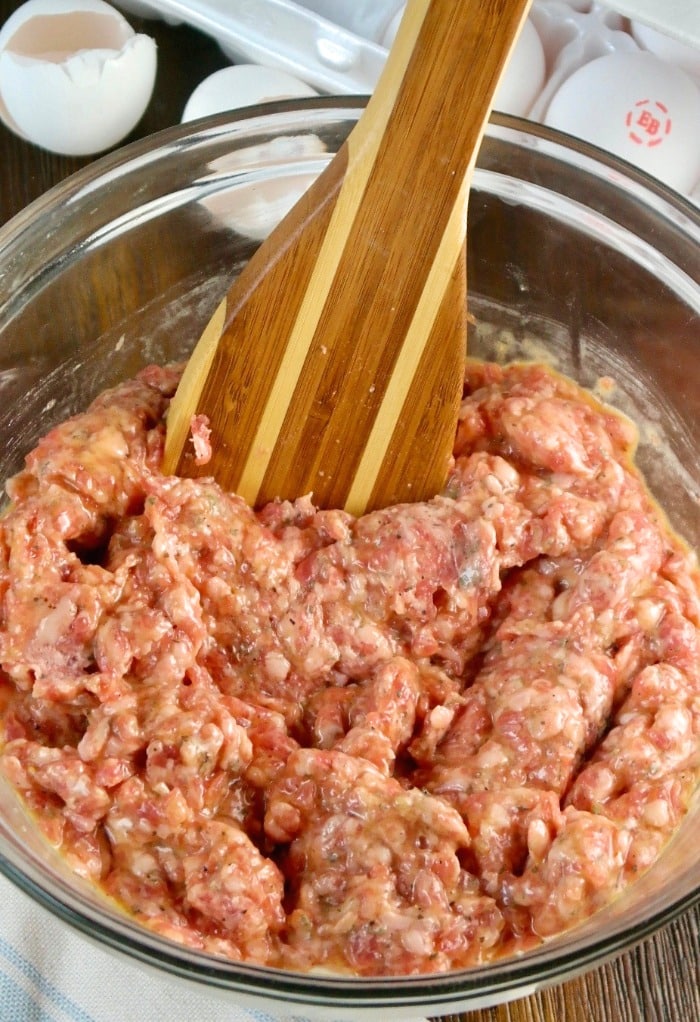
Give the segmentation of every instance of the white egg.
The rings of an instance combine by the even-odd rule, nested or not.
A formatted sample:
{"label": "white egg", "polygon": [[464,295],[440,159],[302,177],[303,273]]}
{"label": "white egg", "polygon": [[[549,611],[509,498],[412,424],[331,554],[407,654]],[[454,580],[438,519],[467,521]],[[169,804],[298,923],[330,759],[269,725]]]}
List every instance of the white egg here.
{"label": "white egg", "polygon": [[645,52],[619,52],[598,58],[580,68],[566,80],[553,97],[544,117],[545,124],[590,142],[617,155],[681,192],[689,192],[700,176],[700,89],[686,73]]}
{"label": "white egg", "polygon": [[200,202],[216,220],[245,237],[258,241],[263,241],[302,196],[315,179],[315,174],[301,174],[293,178],[287,176],[282,180],[273,178],[267,181],[241,184],[236,187],[236,210],[230,211],[230,198],[214,195]]}
{"label": "white egg", "polygon": [[154,41],[145,35],[137,35],[121,14],[102,0],[29,0],[11,15],[0,31],[0,117],[16,134],[46,149],[65,155],[82,156],[100,152],[118,143],[134,128],[145,111],[153,90],[156,68],[156,49]]}
{"label": "white egg", "polygon": [[228,111],[269,101],[319,95],[311,86],[282,70],[250,64],[240,64],[219,70],[202,81],[195,89],[188,100],[181,119],[183,123],[208,115]]}
{"label": "white egg", "polygon": [[636,21],[631,21],[630,26],[632,35],[642,48],[679,67],[700,80],[700,48],[673,38],[651,27]]}
{"label": "white egg", "polygon": [[390,50],[396,37],[405,9],[404,4],[392,17],[385,30],[381,39],[381,45]]}
{"label": "white egg", "polygon": [[[281,136],[259,144],[227,153],[209,162],[209,172],[213,178],[237,178],[234,191],[214,191],[200,200],[201,205],[208,211],[217,223],[257,241],[263,240],[298,200],[316,178],[327,161],[327,147],[315,134]],[[260,176],[257,168],[283,165],[292,166],[294,171],[280,178]]]}
{"label": "white egg", "polygon": [[545,80],[545,56],[540,38],[532,22],[528,18],[524,24],[522,30],[498,88],[494,102],[494,108],[499,111],[517,116],[526,116],[543,87]]}

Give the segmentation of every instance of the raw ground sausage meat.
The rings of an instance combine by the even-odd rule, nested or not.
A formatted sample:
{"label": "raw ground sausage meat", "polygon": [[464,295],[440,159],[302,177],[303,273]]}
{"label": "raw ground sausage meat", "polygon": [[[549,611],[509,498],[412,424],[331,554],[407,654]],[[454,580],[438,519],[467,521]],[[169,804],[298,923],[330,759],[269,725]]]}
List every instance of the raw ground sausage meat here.
{"label": "raw ground sausage meat", "polygon": [[450,480],[444,494],[427,503],[386,508],[356,520],[342,511],[317,511],[310,498],[271,504],[256,513],[210,480],[167,478],[160,473],[166,411],[180,370],[150,367],[47,435],[7,486],[11,504],[0,524],[1,767],[74,870],[100,886],[146,926],[181,943],[231,958],[307,971],[315,966],[357,975],[402,975],[460,968],[524,950],[591,915],[652,863],[683,817],[700,772],[700,581],[695,557],[671,533],[631,462],[636,435],[628,422],[542,366],[469,364]]}

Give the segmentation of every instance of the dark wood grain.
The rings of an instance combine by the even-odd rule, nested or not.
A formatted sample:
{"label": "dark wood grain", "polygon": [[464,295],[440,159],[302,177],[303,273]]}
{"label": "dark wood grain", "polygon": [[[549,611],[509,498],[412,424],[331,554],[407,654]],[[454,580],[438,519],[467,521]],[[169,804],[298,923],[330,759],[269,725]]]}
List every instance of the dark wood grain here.
{"label": "dark wood grain", "polygon": [[[695,907],[649,940],[610,963],[575,980],[506,1005],[460,1015],[446,1016],[447,1022],[698,1022],[700,1018],[700,906]],[[178,122],[187,97],[200,79],[228,62],[215,44],[198,33],[183,27],[174,28],[159,22],[144,22],[131,18],[133,26],[143,28],[156,38],[159,49],[159,69],[155,93],[151,105],[131,138],[138,138]],[[53,156],[17,139],[0,125],[0,220],[2,224],[38,196],[89,161]],[[20,4],[0,0],[0,23]]]}

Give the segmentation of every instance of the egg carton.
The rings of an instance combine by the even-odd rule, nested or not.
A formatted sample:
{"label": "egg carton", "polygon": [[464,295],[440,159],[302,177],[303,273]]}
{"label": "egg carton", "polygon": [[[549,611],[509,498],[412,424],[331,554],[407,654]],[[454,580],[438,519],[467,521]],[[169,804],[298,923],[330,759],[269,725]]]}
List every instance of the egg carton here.
{"label": "egg carton", "polygon": [[224,52],[234,62],[246,61],[283,70],[296,76],[320,91],[332,94],[369,94],[374,89],[387,56],[387,48],[381,41],[394,16],[404,8],[403,0],[307,0],[302,4],[289,0],[114,0],[115,5],[125,12],[147,17],[160,17],[169,22],[190,24],[216,39]]}
{"label": "egg carton", "polygon": [[[700,204],[700,4],[683,0],[616,0],[614,7],[587,0],[535,0],[495,100],[495,109],[559,128],[618,154]],[[233,63],[249,62],[288,72],[318,91],[337,94],[370,94],[375,87],[406,3],[402,0],[134,0],[114,0],[126,12],[187,23],[213,36]],[[614,101],[638,79],[641,92],[628,109],[617,109]],[[612,117],[626,121],[624,135],[619,141],[609,123]],[[664,100],[669,90],[675,101],[675,113]],[[619,67],[598,60],[616,55]]]}

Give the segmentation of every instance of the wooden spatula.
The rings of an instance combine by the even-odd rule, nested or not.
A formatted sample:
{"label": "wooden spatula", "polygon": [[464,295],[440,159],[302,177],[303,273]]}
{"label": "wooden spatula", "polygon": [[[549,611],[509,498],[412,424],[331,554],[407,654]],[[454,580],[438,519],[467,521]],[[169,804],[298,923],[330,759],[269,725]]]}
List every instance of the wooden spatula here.
{"label": "wooden spatula", "polygon": [[[434,496],[444,485],[454,438],[466,350],[466,211],[471,175],[500,76],[524,20],[531,0],[410,0],[384,72],[364,114],[332,162],[250,260],[215,313],[191,357],[169,413],[164,470],[189,476],[210,475],[257,507],[273,498],[295,498],[311,492],[318,507],[344,507],[353,513]],[[204,465],[197,465],[190,432],[194,414],[208,416],[213,457]]]}

